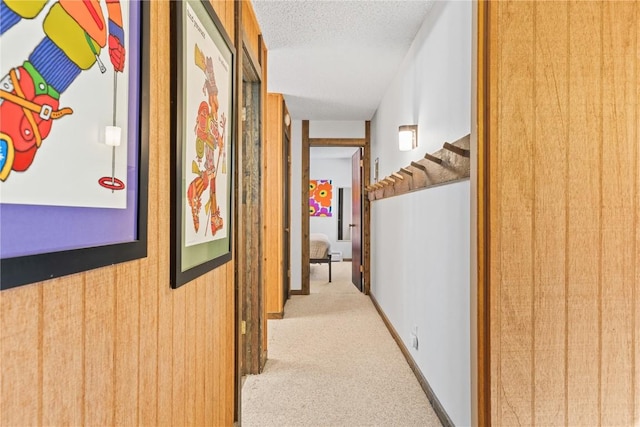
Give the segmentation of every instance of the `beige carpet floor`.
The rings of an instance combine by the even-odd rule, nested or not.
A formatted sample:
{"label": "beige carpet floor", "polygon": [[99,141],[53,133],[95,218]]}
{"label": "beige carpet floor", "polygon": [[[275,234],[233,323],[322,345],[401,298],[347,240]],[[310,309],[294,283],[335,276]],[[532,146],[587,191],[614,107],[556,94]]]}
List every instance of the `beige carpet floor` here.
{"label": "beige carpet floor", "polygon": [[441,426],[439,421],[419,384],[369,298],[361,294],[350,282],[351,263],[333,263],[333,283],[328,283],[327,265],[311,265],[311,296],[294,296],[286,303],[284,320],[268,320],[268,359],[263,374],[247,376],[242,391],[242,426]]}

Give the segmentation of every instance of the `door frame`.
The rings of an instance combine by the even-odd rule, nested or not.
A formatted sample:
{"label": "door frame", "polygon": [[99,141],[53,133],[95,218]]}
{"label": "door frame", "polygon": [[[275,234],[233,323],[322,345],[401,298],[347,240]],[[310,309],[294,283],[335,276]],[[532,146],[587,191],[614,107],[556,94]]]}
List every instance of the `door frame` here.
{"label": "door frame", "polygon": [[283,195],[282,200],[284,236],[282,243],[283,259],[282,276],[282,295],[283,299],[282,304],[282,312],[284,315],[284,308],[291,292],[291,194],[292,163],[291,154],[291,141],[292,137],[291,126],[291,119],[284,99],[283,97],[281,102],[282,114],[282,142],[283,160],[282,181]]}
{"label": "door frame", "polygon": [[310,147],[346,147],[363,148],[363,172],[361,185],[362,205],[362,252],[363,274],[363,293],[368,296],[370,288],[370,204],[364,188],[370,181],[370,159],[371,155],[370,132],[370,121],[365,121],[365,138],[309,138],[309,120],[302,120],[302,151],[301,156],[302,160],[301,185],[301,291],[295,292],[291,290],[291,294],[310,295],[310,260],[309,245],[310,219],[308,211],[310,168]]}
{"label": "door frame", "polygon": [[490,1],[482,0],[473,4],[472,19],[472,87],[471,172],[471,305],[471,407],[473,425],[484,426],[491,426],[491,372],[490,263],[490,195],[489,180],[490,152],[489,148],[490,138],[490,56],[489,23]]}

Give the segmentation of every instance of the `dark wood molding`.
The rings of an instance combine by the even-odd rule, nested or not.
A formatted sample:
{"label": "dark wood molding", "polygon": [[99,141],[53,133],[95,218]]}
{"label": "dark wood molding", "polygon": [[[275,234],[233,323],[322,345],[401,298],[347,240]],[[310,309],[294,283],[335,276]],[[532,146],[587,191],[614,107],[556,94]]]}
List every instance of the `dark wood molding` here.
{"label": "dark wood molding", "polygon": [[310,264],[309,241],[310,220],[309,215],[309,193],[310,165],[309,120],[302,120],[302,148],[301,157],[302,161],[301,174],[301,244],[301,255],[302,269],[301,267],[302,294],[306,295],[310,295]]}
{"label": "dark wood molding", "polygon": [[[244,298],[243,291],[238,280],[238,258],[237,253],[234,257],[234,289],[235,299],[234,303],[235,307],[234,326],[235,333],[234,344],[234,371],[235,376],[234,387],[235,402],[234,403],[234,424],[240,425],[241,420],[242,384],[243,337],[241,328],[243,307],[242,302]],[[242,88],[242,73],[238,71],[242,69],[242,60],[243,56],[237,47],[242,45],[242,2],[234,2],[234,45],[237,51],[236,58],[236,72],[234,85],[236,85],[235,113],[237,118],[234,122],[234,130],[237,142],[241,141],[242,135],[242,106],[240,101]],[[235,183],[233,191],[235,203],[233,216],[234,224],[234,237],[233,246],[237,252],[238,244],[237,238],[239,227],[239,223],[237,211],[237,207],[239,203],[238,179],[240,175],[238,172],[240,163],[238,156],[235,156],[233,170],[233,178]]]}
{"label": "dark wood molding", "polygon": [[370,291],[370,256],[371,250],[370,246],[371,236],[370,224],[371,220],[371,209],[370,202],[363,187],[369,184],[371,180],[371,121],[365,121],[365,141],[363,157],[363,172],[361,193],[362,195],[362,248],[363,282],[363,290],[365,295],[368,295]]}
{"label": "dark wood molding", "polygon": [[490,161],[489,143],[490,139],[490,110],[489,89],[490,57],[489,24],[491,1],[485,0],[477,3],[477,66],[476,70],[477,96],[476,104],[477,116],[476,121],[478,128],[476,132],[475,162],[477,174],[475,178],[477,186],[475,197],[477,201],[477,206],[475,211],[477,239],[475,250],[476,254],[476,293],[477,297],[475,322],[476,344],[475,376],[477,381],[472,392],[473,401],[472,406],[476,413],[476,421],[479,426],[491,427],[491,368],[490,357],[491,353],[490,332],[490,217],[489,179]]}
{"label": "dark wood molding", "polygon": [[399,335],[379,305],[373,294],[368,294],[371,300],[390,333],[396,342],[421,386],[439,419],[443,426],[448,427],[454,427],[454,424],[430,386],[427,380],[424,376]]}
{"label": "dark wood molding", "polygon": [[309,146],[312,147],[365,147],[367,144],[367,138],[309,138]]}
{"label": "dark wood molding", "polygon": [[289,295],[293,296],[294,295],[308,295],[304,293],[303,290],[290,290]]}
{"label": "dark wood molding", "polygon": [[267,319],[274,319],[279,320],[284,318],[284,312],[276,312],[274,313],[267,313]]}

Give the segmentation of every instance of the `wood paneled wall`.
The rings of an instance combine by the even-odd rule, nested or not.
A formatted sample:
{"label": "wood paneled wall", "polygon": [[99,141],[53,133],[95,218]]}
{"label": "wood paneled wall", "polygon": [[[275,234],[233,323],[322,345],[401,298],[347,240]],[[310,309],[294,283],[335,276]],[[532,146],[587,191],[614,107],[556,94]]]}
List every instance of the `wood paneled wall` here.
{"label": "wood paneled wall", "polygon": [[578,1],[564,2],[502,1],[489,3],[489,73],[488,185],[490,324],[491,420],[493,425],[638,425],[640,421],[640,107],[640,3],[636,1]]}
{"label": "wood paneled wall", "polygon": [[[170,140],[169,117],[169,1],[150,1],[151,18],[150,139],[148,258],[0,292],[0,424],[4,426],[45,425],[232,425],[234,404],[234,280],[233,263],[229,263],[176,290],[171,290],[169,284]],[[212,2],[231,38],[234,33],[234,2]]]}
{"label": "wood paneled wall", "polygon": [[[261,31],[258,24],[256,16],[250,1],[242,1],[242,21],[243,23],[242,28],[244,33],[245,41],[252,54],[255,58],[260,58],[262,53]],[[266,68],[266,63],[262,66]],[[266,94],[266,87],[265,92]]]}
{"label": "wood paneled wall", "polygon": [[275,318],[282,317],[284,313],[283,280],[283,261],[282,257],[283,249],[283,186],[284,173],[283,144],[283,95],[270,93],[267,95],[266,110],[267,137],[263,155],[265,160],[263,165],[264,183],[265,207],[265,263],[266,307],[268,315]]}

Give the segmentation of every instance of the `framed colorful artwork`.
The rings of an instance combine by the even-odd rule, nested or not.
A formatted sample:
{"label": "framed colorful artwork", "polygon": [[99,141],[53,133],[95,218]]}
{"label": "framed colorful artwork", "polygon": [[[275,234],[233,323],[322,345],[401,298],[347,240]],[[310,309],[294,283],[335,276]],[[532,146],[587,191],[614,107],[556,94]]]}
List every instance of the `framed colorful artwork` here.
{"label": "framed colorful artwork", "polygon": [[332,180],[310,180],[309,195],[309,212],[311,217],[332,217],[332,199],[333,195],[332,190]]}
{"label": "framed colorful artwork", "polygon": [[171,229],[171,287],[176,288],[231,260],[233,191],[232,168],[234,153],[235,50],[223,26],[208,1],[171,1],[171,106],[172,164],[171,197],[172,204]]}
{"label": "framed colorful artwork", "polygon": [[147,255],[149,23],[148,3],[140,1],[100,2],[79,2],[59,0],[50,2],[1,1],[0,9],[0,150],[0,289],[5,289],[143,257]]}

